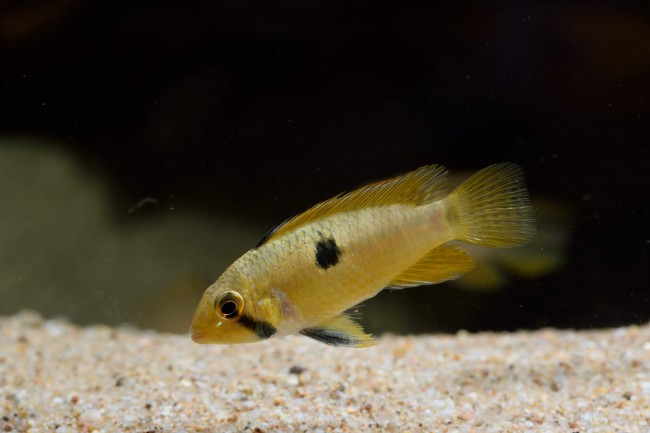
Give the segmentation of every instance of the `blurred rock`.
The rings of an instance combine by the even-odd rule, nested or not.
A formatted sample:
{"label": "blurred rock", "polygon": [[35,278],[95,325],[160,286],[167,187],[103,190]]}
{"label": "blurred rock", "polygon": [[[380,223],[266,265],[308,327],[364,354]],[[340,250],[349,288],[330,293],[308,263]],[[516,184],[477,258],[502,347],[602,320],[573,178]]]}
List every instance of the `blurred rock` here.
{"label": "blurred rock", "polygon": [[[114,324],[126,321],[141,326],[185,332],[200,293],[229,264],[258,240],[265,230],[231,218],[210,218],[166,204],[168,200],[146,199],[128,209],[115,209],[107,183],[54,143],[45,143],[36,138],[2,138],[0,142],[0,260],[0,314],[8,314],[24,308],[33,308],[47,315],[64,315],[76,322],[89,323],[102,322]],[[148,206],[158,206],[158,210],[143,216],[136,215]]]}

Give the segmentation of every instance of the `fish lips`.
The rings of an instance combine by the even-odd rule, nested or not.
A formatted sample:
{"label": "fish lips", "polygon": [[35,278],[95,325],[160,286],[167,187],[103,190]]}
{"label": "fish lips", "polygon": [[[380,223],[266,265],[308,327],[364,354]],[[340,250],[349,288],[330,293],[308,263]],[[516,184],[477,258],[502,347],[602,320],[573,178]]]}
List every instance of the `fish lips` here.
{"label": "fish lips", "polygon": [[203,330],[199,329],[193,328],[191,330],[191,339],[196,343],[203,344],[210,343],[210,341],[209,334]]}
{"label": "fish lips", "polygon": [[203,334],[192,332],[191,334],[191,338],[195,343],[199,343],[200,344],[204,341],[205,337],[204,334]]}

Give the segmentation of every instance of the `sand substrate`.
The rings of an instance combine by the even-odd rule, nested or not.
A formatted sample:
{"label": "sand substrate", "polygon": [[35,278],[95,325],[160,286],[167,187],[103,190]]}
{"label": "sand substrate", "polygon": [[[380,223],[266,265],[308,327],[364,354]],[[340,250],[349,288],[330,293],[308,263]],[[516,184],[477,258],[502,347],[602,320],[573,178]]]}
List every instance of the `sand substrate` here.
{"label": "sand substrate", "polygon": [[59,320],[45,321],[35,314],[23,313],[0,319],[0,431],[57,432],[347,432],[371,431],[404,432],[650,432],[650,326],[632,327],[601,331],[575,332],[548,330],[502,334],[489,333],[380,338],[376,347],[361,349],[332,348],[299,336],[255,344],[234,346],[200,346],[190,341],[189,337],[99,326],[80,328]]}

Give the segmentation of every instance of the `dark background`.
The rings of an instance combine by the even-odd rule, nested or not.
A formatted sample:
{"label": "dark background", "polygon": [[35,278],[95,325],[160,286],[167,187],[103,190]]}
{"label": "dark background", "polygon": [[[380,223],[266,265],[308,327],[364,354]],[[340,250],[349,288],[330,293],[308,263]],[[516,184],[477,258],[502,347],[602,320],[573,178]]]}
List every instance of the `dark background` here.
{"label": "dark background", "polygon": [[[648,2],[454,2],[439,2],[423,7],[406,3],[363,1],[264,2],[242,1],[0,1],[0,133],[11,140],[39,141],[73,155],[78,164],[106,181],[107,215],[112,226],[134,231],[179,208],[215,221],[227,219],[249,223],[252,238],[261,237],[267,228],[336,193],[430,163],[445,164],[453,173],[473,171],[495,162],[512,161],[523,166],[533,199],[544,199],[572,214],[558,229],[567,232],[563,267],[537,278],[510,277],[510,283],[495,292],[458,290],[449,284],[381,294],[363,309],[369,328],[402,332],[559,327],[603,327],[645,322],[650,319],[649,249],[650,17]],[[85,305],[86,295],[66,295],[65,271],[54,284],[27,283],[14,291],[11,281],[4,281],[5,314],[27,306],[49,315],[63,314],[79,322],[131,322],[147,326],[159,325],[140,316],[160,294],[152,290],[124,313],[116,300],[109,315],[105,304]],[[191,289],[189,304],[194,305],[205,286],[202,281]],[[215,278],[229,262],[215,262],[205,282]],[[80,257],[76,263],[56,264],[76,271],[88,265]],[[172,263],[179,255],[180,242],[166,249]],[[161,328],[184,329],[190,318],[184,313],[181,324]],[[132,209],[144,197],[153,197],[156,202]],[[232,247],[212,244],[214,250]],[[234,251],[230,261],[246,249]],[[214,231],[228,230],[216,223]],[[20,182],[12,191],[20,195]]]}

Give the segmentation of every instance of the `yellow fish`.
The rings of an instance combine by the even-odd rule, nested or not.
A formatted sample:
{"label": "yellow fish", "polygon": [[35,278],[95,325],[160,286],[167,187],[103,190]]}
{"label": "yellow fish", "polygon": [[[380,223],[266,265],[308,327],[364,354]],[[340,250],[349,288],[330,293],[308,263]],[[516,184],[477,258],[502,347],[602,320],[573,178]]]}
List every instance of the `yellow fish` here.
{"label": "yellow fish", "polygon": [[534,221],[520,168],[510,162],[490,166],[478,172],[451,193],[447,189],[447,171],[443,166],[429,165],[395,178],[375,183],[325,201],[274,228],[253,248],[232,264],[205,292],[196,309],[191,329],[193,340],[198,343],[249,343],[298,332],[321,342],[335,346],[364,347],[374,345],[374,340],[345,311],[388,287],[395,289],[437,283],[457,278],[473,268],[473,259],[461,246],[446,243],[453,240],[493,247],[514,247],[528,242],[534,234]]}

